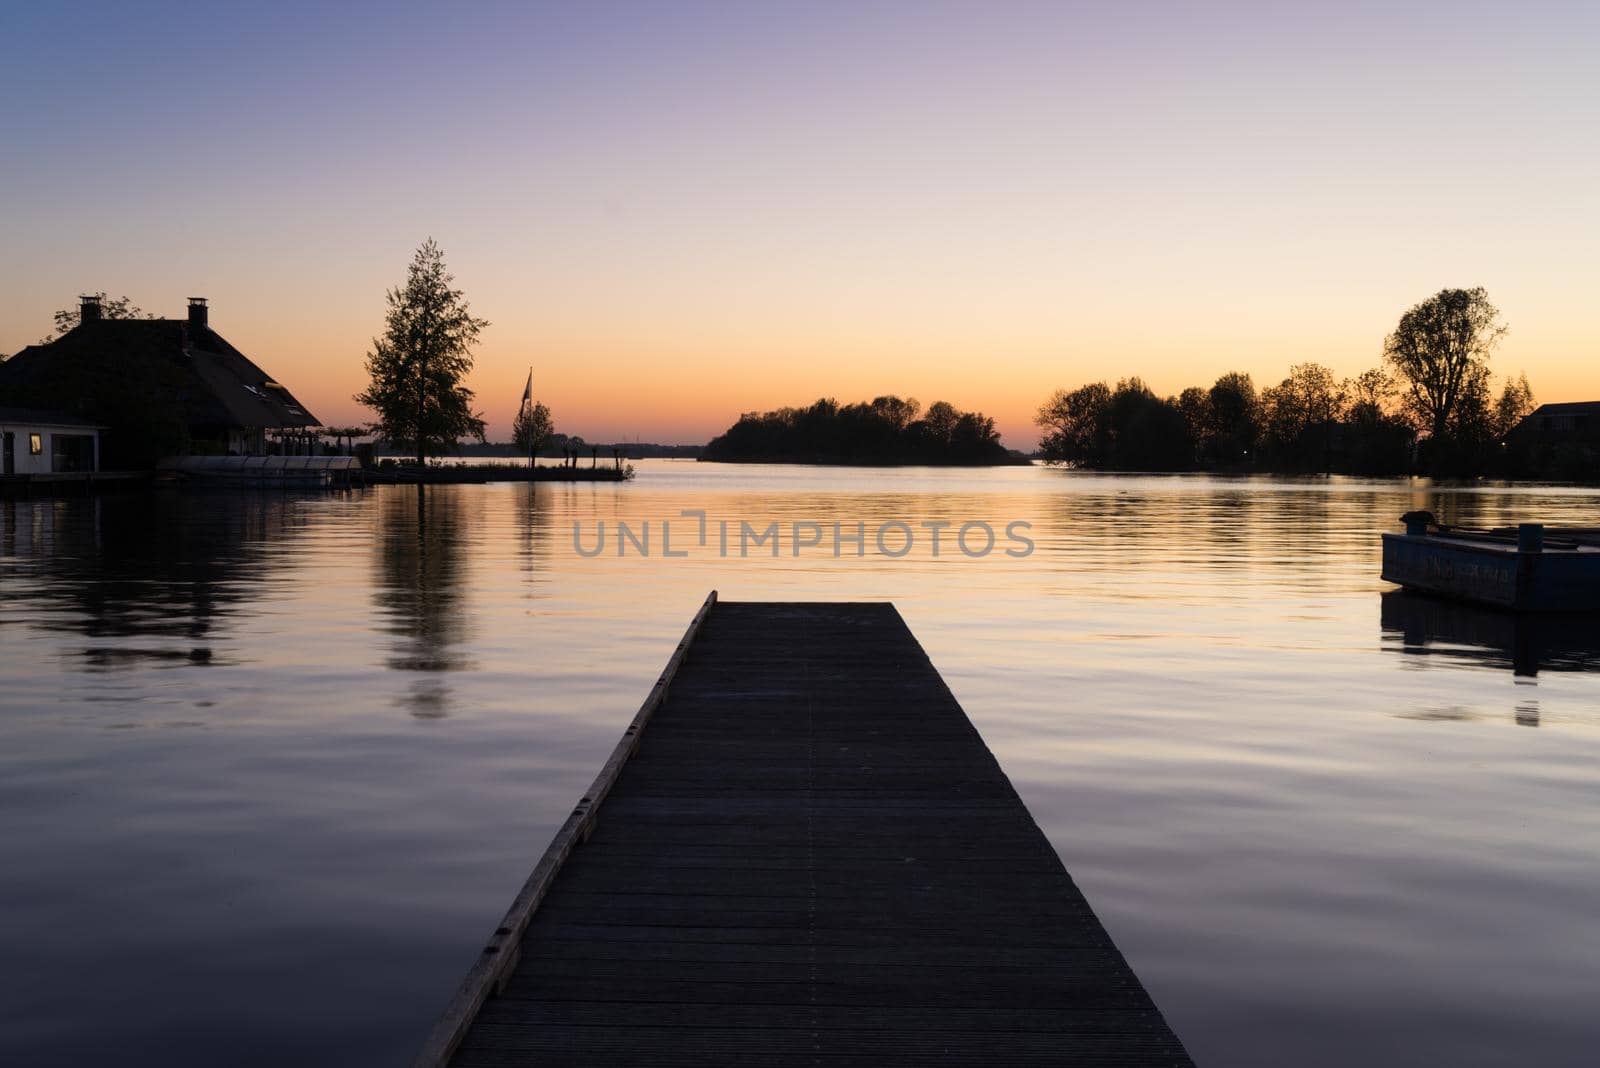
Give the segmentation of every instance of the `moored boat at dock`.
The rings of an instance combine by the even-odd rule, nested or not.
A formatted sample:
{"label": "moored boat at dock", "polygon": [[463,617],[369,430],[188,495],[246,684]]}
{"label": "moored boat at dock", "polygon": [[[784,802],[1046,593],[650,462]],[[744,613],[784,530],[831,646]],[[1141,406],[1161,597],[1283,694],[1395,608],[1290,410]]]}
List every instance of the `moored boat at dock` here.
{"label": "moored boat at dock", "polygon": [[311,488],[349,485],[363,473],[357,458],[345,456],[182,456],[163,459],[158,465],[158,475],[164,478],[210,485]]}
{"label": "moored boat at dock", "polygon": [[1600,612],[1600,527],[1549,527],[1535,523],[1484,529],[1439,525],[1431,512],[1410,512],[1400,517],[1406,526],[1405,534],[1383,533],[1382,579],[1407,588],[1516,611]]}

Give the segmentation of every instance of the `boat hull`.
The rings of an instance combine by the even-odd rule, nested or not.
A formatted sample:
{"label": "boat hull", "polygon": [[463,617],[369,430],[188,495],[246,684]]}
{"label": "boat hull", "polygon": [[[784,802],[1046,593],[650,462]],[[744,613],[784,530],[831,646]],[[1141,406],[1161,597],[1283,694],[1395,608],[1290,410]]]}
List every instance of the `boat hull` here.
{"label": "boat hull", "polygon": [[1429,535],[1386,534],[1382,535],[1383,549],[1382,579],[1407,588],[1514,611],[1578,612],[1600,610],[1600,551],[1518,551],[1514,546]]}

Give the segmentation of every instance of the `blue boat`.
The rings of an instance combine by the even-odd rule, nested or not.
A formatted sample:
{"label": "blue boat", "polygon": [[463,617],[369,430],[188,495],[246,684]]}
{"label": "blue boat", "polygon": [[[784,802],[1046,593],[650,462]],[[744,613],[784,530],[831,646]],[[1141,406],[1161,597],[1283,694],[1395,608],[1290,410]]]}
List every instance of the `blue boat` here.
{"label": "blue boat", "polygon": [[1533,523],[1484,530],[1440,525],[1429,511],[1402,515],[1405,534],[1383,533],[1382,578],[1406,588],[1514,611],[1541,612],[1600,612],[1600,528],[1550,527]]}

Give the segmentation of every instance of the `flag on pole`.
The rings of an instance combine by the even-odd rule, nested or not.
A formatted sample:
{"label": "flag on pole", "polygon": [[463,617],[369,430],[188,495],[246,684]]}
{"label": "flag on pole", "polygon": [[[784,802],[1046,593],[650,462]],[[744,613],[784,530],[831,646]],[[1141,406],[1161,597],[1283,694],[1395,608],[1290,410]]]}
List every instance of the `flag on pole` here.
{"label": "flag on pole", "polygon": [[[531,366],[519,408],[519,420],[525,416],[531,415],[532,403],[532,374]],[[535,465],[535,442],[531,426],[528,440],[530,479]]]}

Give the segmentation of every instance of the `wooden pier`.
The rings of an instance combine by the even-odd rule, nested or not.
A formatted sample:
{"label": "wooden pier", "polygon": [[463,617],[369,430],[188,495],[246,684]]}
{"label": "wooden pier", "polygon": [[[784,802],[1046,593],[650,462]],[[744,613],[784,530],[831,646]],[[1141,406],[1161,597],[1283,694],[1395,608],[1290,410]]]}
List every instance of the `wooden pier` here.
{"label": "wooden pier", "polygon": [[929,1064],[1174,1066],[1191,1062],[895,608],[887,603],[718,603],[711,594],[599,777],[558,833],[426,1043],[416,1065],[826,1065]]}

